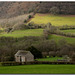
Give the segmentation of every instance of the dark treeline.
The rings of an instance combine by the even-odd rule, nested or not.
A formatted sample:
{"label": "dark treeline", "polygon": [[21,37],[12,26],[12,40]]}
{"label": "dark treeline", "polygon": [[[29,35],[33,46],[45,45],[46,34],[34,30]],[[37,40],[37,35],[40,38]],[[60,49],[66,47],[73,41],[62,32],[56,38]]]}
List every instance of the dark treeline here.
{"label": "dark treeline", "polygon": [[65,25],[61,26],[57,26],[57,28],[59,28],[61,30],[66,30],[75,29],[75,25]]}
{"label": "dark treeline", "polygon": [[37,54],[35,56],[35,58],[38,58],[44,56],[43,54],[42,56],[42,52],[47,52],[49,56],[61,56],[66,55],[71,56],[75,51],[75,44],[70,44],[65,41],[65,39],[62,39],[58,41],[58,43],[55,42],[55,40],[47,40],[47,38],[43,36],[38,37],[32,36],[24,36],[26,37],[19,38],[5,37],[0,37],[0,61],[14,61],[14,54],[19,50],[28,50],[32,52],[33,54]]}
{"label": "dark treeline", "polygon": [[10,60],[14,60],[14,54],[19,50],[25,50],[33,44],[38,44],[36,43],[40,42],[40,39],[42,41],[47,39],[43,36],[39,37],[33,36],[24,36],[26,37],[19,38],[5,37],[0,37],[0,61],[8,60],[6,59],[8,58]]}

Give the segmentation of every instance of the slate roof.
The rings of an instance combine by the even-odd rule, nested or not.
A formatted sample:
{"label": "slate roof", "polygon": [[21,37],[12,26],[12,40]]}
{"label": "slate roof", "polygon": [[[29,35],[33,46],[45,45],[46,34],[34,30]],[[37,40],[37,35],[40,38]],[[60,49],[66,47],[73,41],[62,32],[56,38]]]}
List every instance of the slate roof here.
{"label": "slate roof", "polygon": [[24,56],[31,51],[20,50],[14,55],[17,56]]}

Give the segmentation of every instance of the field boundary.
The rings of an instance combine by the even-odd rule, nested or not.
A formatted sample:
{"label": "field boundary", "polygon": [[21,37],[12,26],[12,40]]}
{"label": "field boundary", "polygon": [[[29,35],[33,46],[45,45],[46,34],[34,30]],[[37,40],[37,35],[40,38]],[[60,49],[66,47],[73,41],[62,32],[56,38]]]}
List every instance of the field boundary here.
{"label": "field boundary", "polygon": [[64,37],[75,38],[75,37],[67,36],[54,33],[52,33],[52,35],[63,36]]}
{"label": "field boundary", "polygon": [[1,62],[1,65],[4,66],[11,66],[22,65],[26,65],[39,64],[74,64],[75,66],[75,62],[71,61],[34,61],[30,62]]}

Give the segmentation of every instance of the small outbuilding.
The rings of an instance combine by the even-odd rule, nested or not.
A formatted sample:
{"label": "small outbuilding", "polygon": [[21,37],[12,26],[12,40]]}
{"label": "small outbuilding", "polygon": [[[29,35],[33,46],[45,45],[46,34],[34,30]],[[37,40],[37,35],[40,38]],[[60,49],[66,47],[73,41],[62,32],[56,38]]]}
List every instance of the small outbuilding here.
{"label": "small outbuilding", "polygon": [[27,62],[34,61],[34,56],[30,51],[20,50],[15,54],[15,61],[18,62]]}

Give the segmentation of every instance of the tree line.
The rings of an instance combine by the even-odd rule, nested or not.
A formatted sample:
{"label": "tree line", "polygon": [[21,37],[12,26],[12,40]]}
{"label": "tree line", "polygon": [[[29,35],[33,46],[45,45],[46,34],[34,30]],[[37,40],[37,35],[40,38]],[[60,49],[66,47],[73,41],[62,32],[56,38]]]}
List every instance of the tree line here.
{"label": "tree line", "polygon": [[40,37],[36,36],[24,36],[26,37],[19,38],[5,37],[0,37],[0,61],[14,61],[15,60],[14,57],[15,53],[19,50],[26,50],[30,51],[34,54],[35,58],[41,58],[46,56],[41,53],[43,52],[47,52],[49,57],[54,56],[60,56],[67,55],[71,57],[72,55],[75,51],[75,44],[73,44],[67,43],[65,39],[62,39],[58,41],[58,43],[54,40],[49,40],[44,36],[38,36]]}

